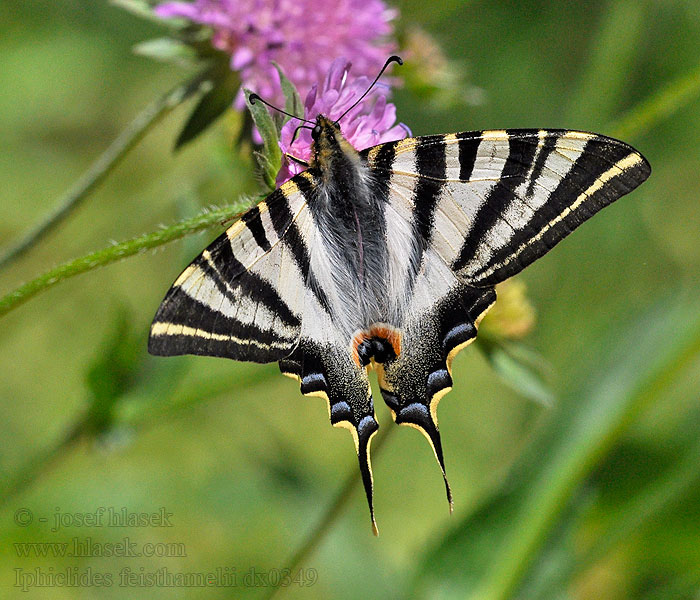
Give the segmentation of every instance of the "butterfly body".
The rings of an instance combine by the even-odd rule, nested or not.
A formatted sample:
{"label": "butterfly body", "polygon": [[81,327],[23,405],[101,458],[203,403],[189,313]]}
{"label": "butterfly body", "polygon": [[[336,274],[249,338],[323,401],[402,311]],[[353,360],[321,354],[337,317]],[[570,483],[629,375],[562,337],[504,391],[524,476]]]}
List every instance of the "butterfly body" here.
{"label": "butterfly body", "polygon": [[153,354],[204,354],[260,362],[278,361],[282,372],[299,380],[302,393],[326,398],[332,425],[348,428],[353,435],[374,526],[369,445],[378,428],[368,378],[370,367],[376,370],[382,395],[396,423],[418,428],[430,442],[444,476],[444,461],[437,423],[437,403],[452,386],[452,361],[456,353],[476,338],[479,321],[496,299],[494,286],[536,260],[597,211],[638,186],[651,172],[641,154],[622,142],[594,134],[561,130],[496,130],[410,138],[357,152],[344,138],[337,123],[322,116],[317,117],[309,169],[290,179],[214,242],[180,275],[161,305],[152,325],[149,349]]}
{"label": "butterfly body", "polygon": [[398,314],[389,315],[389,291],[387,287],[387,269],[389,257],[385,242],[386,227],[383,196],[379,190],[379,183],[366,161],[343,137],[338,126],[323,116],[319,116],[317,138],[307,174],[310,184],[304,193],[315,224],[315,228],[322,240],[317,251],[311,255],[312,268],[328,282],[327,297],[337,325],[349,341],[356,330],[368,329],[376,323],[390,321],[395,325]]}

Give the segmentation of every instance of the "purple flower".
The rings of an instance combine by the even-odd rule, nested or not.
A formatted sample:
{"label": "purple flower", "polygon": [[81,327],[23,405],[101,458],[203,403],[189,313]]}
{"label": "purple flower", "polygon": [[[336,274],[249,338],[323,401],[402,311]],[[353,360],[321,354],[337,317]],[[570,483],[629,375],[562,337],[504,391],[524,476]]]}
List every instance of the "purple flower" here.
{"label": "purple flower", "polygon": [[[385,60],[395,49],[395,44],[388,38],[392,33],[391,21],[396,15],[396,10],[388,9],[382,0],[194,0],[194,2],[166,2],[156,6],[155,13],[164,18],[180,17],[213,28],[212,42],[214,46],[230,54],[232,69],[240,72],[243,87],[251,89],[270,102],[283,103],[278,73],[270,61],[276,61],[303,96],[328,72],[335,57],[344,56],[352,61],[357,75],[375,75]],[[242,109],[245,105],[242,90],[236,100],[237,108]]]}
{"label": "purple flower", "polygon": [[[377,82],[363,101],[351,110],[340,121],[341,131],[346,139],[359,151],[381,143],[402,139],[410,135],[410,130],[403,124],[396,124],[396,107],[387,101],[389,86]],[[326,77],[321,86],[314,85],[308,93],[305,103],[304,118],[313,121],[319,113],[333,120],[340,118],[361,96],[368,88],[372,80],[365,76],[349,78],[350,64],[344,57],[334,60]],[[292,141],[295,131],[302,122],[297,119],[291,119],[282,127],[279,144],[283,154],[283,163],[277,177],[277,184],[280,185],[296,174],[304,170],[304,166],[288,159],[286,153],[308,162],[311,155],[311,134],[308,128],[299,129],[296,138]]]}

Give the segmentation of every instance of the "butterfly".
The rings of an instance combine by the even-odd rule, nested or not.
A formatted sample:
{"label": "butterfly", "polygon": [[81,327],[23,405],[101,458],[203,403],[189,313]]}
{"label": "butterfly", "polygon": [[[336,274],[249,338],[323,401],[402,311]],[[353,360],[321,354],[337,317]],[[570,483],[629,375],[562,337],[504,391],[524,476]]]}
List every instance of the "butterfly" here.
{"label": "butterfly", "polygon": [[312,154],[307,170],[293,177],[248,212],[202,252],[176,280],[157,311],[150,331],[149,352],[158,355],[206,355],[263,363],[277,361],[282,372],[300,381],[301,393],[326,399],[331,424],[351,430],[375,533],[370,443],[378,428],[368,376],[370,369],[376,371],[382,396],[397,424],[418,428],[430,442],[443,476],[449,503],[452,507],[437,419],[438,402],[452,388],[452,363],[456,354],[475,339],[480,321],[496,300],[495,286],[535,261],[595,213],[640,185],[650,174],[649,162],[628,144],[600,135],[571,130],[533,129],[477,131],[416,137],[379,145],[359,152],[344,138],[337,122],[318,114],[312,132]]}

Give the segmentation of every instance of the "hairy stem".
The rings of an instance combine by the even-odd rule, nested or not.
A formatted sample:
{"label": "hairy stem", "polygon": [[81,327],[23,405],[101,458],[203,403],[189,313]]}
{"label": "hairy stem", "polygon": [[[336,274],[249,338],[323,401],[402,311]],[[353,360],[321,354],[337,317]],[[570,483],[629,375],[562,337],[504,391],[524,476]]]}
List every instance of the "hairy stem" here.
{"label": "hairy stem", "polygon": [[249,204],[246,200],[239,203],[207,211],[189,219],[184,220],[155,232],[131,239],[62,264],[26,283],[0,299],[0,317],[1,317],[39,293],[64,280],[133,255],[162,245],[215,225],[221,225],[222,222],[235,217]]}
{"label": "hairy stem", "polygon": [[180,104],[203,88],[209,79],[206,69],[188,81],[181,83],[151,103],[127,126],[104,152],[88,169],[57,201],[52,211],[0,256],[0,268],[5,267],[31,249],[59,224],[81,205],[91,192],[95,190],[151,128]]}

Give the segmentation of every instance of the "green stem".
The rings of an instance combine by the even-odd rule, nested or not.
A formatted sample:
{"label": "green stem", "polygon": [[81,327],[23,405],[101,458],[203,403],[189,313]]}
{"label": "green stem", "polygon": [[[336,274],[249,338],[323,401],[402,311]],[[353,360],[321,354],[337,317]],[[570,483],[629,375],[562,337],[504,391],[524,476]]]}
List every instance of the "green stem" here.
{"label": "green stem", "polygon": [[659,121],[667,118],[697,98],[700,94],[700,66],[689,73],[674,80],[660,91],[638,104],[621,118],[617,119],[611,130],[611,134],[622,139],[638,136],[648,131]]}
{"label": "green stem", "polygon": [[151,128],[180,104],[203,88],[209,79],[208,70],[199,73],[188,81],[179,84],[146,107],[119,135],[97,160],[89,168],[58,200],[53,210],[19,240],[0,256],[0,268],[5,267],[28,251],[75,210],[80,206],[87,197],[116,167],[126,155],[144,136]]}
{"label": "green stem", "polygon": [[73,260],[53,268],[36,278],[26,283],[0,299],[0,318],[39,293],[64,280],[133,255],[162,245],[202,230],[237,216],[249,203],[242,201],[236,204],[204,212],[192,218],[184,220],[155,232],[131,239]]}

